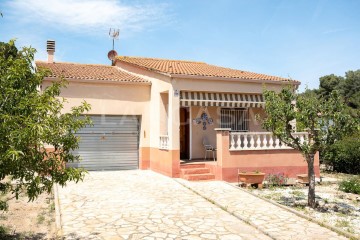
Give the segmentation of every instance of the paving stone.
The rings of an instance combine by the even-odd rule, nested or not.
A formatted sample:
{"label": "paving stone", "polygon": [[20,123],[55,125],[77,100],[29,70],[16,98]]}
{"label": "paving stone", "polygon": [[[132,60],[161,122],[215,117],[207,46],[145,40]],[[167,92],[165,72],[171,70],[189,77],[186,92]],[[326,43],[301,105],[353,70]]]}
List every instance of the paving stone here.
{"label": "paving stone", "polygon": [[[58,189],[62,226],[65,239],[195,239],[223,239],[228,240],[245,239],[249,240],[256,239],[267,240],[271,238],[263,233],[269,233],[273,239],[327,239],[347,239],[329,230],[258,198],[244,191],[235,188],[223,182],[216,181],[206,182],[189,182],[180,179],[175,180],[150,171],[139,171],[91,172],[87,175],[84,181],[77,184],[70,183],[67,187]],[[177,180],[181,183],[221,205],[225,209],[232,211],[256,226],[257,229],[240,220],[176,182]]]}
{"label": "paving stone", "polygon": [[172,179],[153,172],[136,170],[130,171],[89,172],[84,181],[77,184],[70,183],[64,188],[58,187],[62,229],[65,239],[154,239],[235,239],[260,239],[269,240],[270,238],[248,224],[229,214],[183,186]]}
{"label": "paving stone", "polygon": [[328,240],[336,237],[336,239],[348,239],[334,232],[315,223],[300,217],[295,214],[252,195],[247,192],[220,181],[202,182],[191,182],[181,179],[177,179],[177,181],[196,192],[208,199],[215,202],[221,206],[229,210],[231,209],[237,214],[243,218],[248,220],[251,224],[255,226],[264,233],[268,233],[275,239],[297,239],[301,240],[306,239],[326,239]]}

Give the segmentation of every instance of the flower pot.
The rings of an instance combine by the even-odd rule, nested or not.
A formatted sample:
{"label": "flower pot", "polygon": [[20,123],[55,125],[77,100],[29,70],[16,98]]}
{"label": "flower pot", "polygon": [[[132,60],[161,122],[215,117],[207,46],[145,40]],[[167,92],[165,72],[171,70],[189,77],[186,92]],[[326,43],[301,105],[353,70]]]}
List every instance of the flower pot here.
{"label": "flower pot", "polygon": [[262,184],[264,180],[265,176],[265,173],[249,172],[245,172],[243,173],[238,173],[238,181],[246,184],[247,186],[253,184],[257,184],[258,186],[258,188],[262,188]]}
{"label": "flower pot", "polygon": [[300,174],[298,175],[297,176],[298,182],[304,184],[309,184],[309,179],[307,174]]}

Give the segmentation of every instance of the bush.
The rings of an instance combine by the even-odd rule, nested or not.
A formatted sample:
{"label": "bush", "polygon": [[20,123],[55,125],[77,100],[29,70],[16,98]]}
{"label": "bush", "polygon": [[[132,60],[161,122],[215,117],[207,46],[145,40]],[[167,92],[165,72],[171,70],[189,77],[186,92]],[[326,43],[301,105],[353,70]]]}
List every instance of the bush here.
{"label": "bush", "polygon": [[350,193],[360,194],[360,177],[354,177],[347,180],[345,180],[339,183],[339,188],[340,190],[345,192]]}
{"label": "bush", "polygon": [[321,155],[323,159],[322,159],[325,164],[329,166],[331,170],[338,172],[346,173],[351,174],[360,174],[360,139],[358,134],[353,136],[345,138],[328,147]]}
{"label": "bush", "polygon": [[266,178],[266,179],[268,186],[282,186],[286,184],[288,177],[282,173],[278,173],[276,174],[268,174]]}

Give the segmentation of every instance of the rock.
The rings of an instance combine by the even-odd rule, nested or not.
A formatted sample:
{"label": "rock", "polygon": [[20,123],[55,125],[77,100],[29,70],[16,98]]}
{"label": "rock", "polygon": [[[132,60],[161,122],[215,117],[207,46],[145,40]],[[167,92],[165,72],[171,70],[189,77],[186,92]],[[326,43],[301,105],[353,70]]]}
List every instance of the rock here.
{"label": "rock", "polygon": [[335,204],[334,205],[333,203],[331,208],[334,212],[338,212],[339,211],[339,207]]}
{"label": "rock", "polygon": [[347,214],[351,213],[351,209],[344,207],[339,207],[339,212],[344,213],[342,214]]}
{"label": "rock", "polygon": [[317,201],[316,204],[316,210],[320,212],[327,212],[328,210],[328,208],[325,202],[323,201]]}
{"label": "rock", "polygon": [[316,206],[319,207],[323,207],[327,204],[323,201],[316,201]]}
{"label": "rock", "polygon": [[344,194],[340,194],[339,193],[338,198],[343,199],[346,197]]}
{"label": "rock", "polygon": [[335,212],[339,212],[343,214],[348,214],[352,212],[350,208],[342,206],[340,206],[336,204],[332,204],[332,205],[331,209]]}

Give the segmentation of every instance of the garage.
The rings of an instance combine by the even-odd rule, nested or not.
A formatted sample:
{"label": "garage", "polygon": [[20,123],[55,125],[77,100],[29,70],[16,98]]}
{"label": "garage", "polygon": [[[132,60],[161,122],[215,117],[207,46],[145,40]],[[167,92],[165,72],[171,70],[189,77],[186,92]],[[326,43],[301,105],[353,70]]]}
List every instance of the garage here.
{"label": "garage", "polygon": [[112,170],[119,170],[138,169],[139,124],[138,117],[134,116],[92,115],[91,117],[93,125],[80,130],[76,135],[80,137],[79,148],[75,151],[73,153],[81,156],[81,161],[79,162],[68,164],[68,166],[84,168],[91,171]]}

